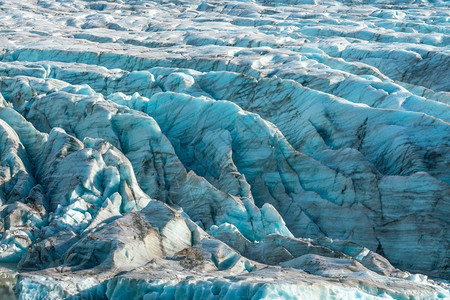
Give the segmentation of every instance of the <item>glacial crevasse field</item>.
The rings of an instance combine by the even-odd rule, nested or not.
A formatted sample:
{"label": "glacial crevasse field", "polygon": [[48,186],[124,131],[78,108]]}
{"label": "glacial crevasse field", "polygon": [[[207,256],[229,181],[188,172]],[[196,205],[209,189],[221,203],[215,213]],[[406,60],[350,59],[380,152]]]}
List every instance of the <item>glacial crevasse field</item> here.
{"label": "glacial crevasse field", "polygon": [[[449,298],[450,260],[450,3],[444,0],[374,0],[287,0],[219,1],[211,0],[25,1],[0,0],[0,262],[19,271],[14,290],[19,299],[427,299]],[[0,268],[0,276],[9,279],[7,269]]]}

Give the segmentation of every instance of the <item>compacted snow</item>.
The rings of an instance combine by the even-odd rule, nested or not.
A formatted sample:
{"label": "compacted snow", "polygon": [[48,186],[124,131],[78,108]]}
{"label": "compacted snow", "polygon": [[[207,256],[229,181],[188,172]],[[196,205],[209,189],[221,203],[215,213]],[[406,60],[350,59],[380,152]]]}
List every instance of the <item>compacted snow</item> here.
{"label": "compacted snow", "polygon": [[20,299],[370,299],[429,299],[449,297],[450,261],[450,3],[446,1],[290,0],[216,1],[212,0],[106,1],[0,1],[0,263],[17,263],[19,278],[14,290]]}

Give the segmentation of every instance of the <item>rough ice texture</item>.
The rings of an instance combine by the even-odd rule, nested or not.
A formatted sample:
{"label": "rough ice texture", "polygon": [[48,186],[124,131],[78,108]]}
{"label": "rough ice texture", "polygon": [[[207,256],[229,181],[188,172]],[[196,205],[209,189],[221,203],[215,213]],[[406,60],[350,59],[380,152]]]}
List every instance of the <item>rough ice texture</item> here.
{"label": "rough ice texture", "polygon": [[450,298],[449,285],[433,278],[449,280],[450,158],[450,7],[448,1],[334,1],[330,0],[212,1],[17,1],[3,0],[0,5],[0,262],[18,262],[20,275],[16,290],[20,299],[72,299],[237,298],[269,299],[278,298]]}

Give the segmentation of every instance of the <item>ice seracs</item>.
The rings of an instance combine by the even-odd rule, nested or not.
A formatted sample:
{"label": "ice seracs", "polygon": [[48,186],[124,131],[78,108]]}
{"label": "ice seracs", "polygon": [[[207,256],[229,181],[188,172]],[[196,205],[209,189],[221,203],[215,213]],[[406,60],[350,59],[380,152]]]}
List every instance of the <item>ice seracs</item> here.
{"label": "ice seracs", "polygon": [[0,262],[17,262],[20,276],[15,290],[20,299],[97,298],[101,299],[208,298],[357,298],[449,298],[449,240],[450,96],[449,7],[446,1],[275,1],[184,1],[111,2],[74,0],[70,3],[4,0],[0,5],[0,206]]}

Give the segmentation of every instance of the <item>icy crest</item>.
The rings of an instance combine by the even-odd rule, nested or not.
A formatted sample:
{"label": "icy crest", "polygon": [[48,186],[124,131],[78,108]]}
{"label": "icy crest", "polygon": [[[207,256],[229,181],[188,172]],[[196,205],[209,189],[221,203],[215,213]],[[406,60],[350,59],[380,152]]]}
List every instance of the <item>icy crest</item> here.
{"label": "icy crest", "polygon": [[23,1],[4,0],[0,4],[0,205],[0,262],[17,262],[20,275],[15,289],[20,299],[72,299],[239,298],[267,299],[296,297],[312,299],[335,298],[450,298],[449,285],[430,278],[449,279],[450,138],[450,26],[450,8],[447,1],[336,1],[332,0],[244,1]]}

